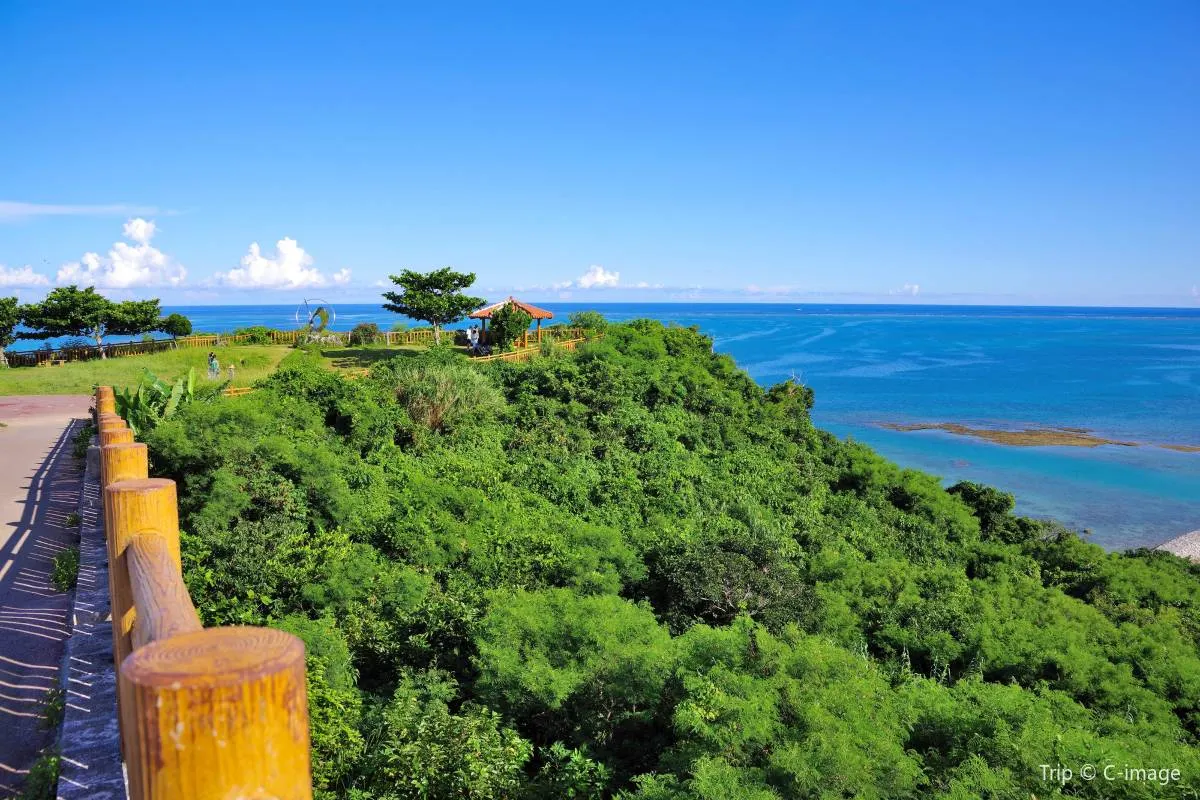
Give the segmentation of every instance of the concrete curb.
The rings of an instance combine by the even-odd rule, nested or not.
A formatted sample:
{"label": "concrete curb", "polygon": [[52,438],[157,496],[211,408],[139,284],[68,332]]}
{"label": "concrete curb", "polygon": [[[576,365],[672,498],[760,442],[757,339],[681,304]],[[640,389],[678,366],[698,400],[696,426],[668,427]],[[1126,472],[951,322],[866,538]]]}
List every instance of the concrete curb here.
{"label": "concrete curb", "polygon": [[66,647],[62,669],[62,684],[66,690],[66,708],[59,740],[61,759],[57,797],[61,800],[104,800],[127,797],[123,766],[120,756],[118,723],[116,709],[116,681],[112,653],[111,619],[108,586],[108,565],[99,480],[99,449],[94,438],[88,450],[86,468],[79,498],[80,534],[80,557],[79,574],[70,616],[72,629]]}

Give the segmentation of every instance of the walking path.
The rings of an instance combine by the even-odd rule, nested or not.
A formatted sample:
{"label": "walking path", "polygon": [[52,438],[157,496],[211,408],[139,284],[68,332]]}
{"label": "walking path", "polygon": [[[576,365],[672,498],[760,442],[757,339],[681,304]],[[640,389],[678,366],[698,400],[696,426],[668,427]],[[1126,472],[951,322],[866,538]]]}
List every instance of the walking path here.
{"label": "walking path", "polygon": [[[68,630],[69,595],[56,590],[49,581],[54,555],[75,543],[79,528],[68,526],[69,515],[77,510],[82,469],[72,456],[73,436],[91,403],[88,395],[0,397],[0,499],[0,796],[14,794],[41,750],[51,743],[55,732],[44,729],[41,703],[49,689],[58,684]],[[86,691],[86,686],[70,686],[65,701],[69,703],[73,692]]]}

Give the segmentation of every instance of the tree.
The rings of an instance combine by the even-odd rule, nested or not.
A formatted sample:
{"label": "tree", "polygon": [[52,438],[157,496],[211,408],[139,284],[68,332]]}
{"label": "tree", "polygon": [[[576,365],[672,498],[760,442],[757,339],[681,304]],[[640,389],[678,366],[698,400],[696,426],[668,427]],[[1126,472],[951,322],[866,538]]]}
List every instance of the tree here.
{"label": "tree", "polygon": [[81,289],[74,285],[53,289],[42,302],[25,306],[22,323],[31,330],[20,332],[19,337],[26,339],[47,339],[65,336],[86,336],[94,340],[102,358],[106,357],[102,345],[117,317],[116,304],[95,291],[94,286]]}
{"label": "tree", "polygon": [[109,333],[115,335],[138,336],[158,329],[158,323],[161,313],[160,301],[155,299],[136,301],[126,301],[114,304],[113,314],[109,327]]}
{"label": "tree", "polygon": [[191,322],[186,316],[178,313],[173,313],[160,319],[157,324],[157,330],[161,331],[171,336],[174,341],[180,336],[186,336],[190,335],[193,329]]}
{"label": "tree", "polygon": [[21,319],[21,311],[17,297],[2,297],[0,301],[0,367],[7,367],[8,363],[4,350],[17,339],[15,330]]}
{"label": "tree", "polygon": [[586,310],[571,313],[569,316],[569,324],[573,327],[577,327],[582,329],[587,333],[592,333],[602,331],[607,327],[607,321],[601,313],[593,310]]}
{"label": "tree", "polygon": [[440,344],[440,327],[461,320],[472,310],[484,304],[485,299],[465,295],[461,292],[473,284],[476,277],[474,273],[458,273],[447,267],[427,273],[405,270],[399,275],[388,276],[394,283],[402,288],[401,292],[384,292],[383,296],[388,302],[383,305],[386,310],[429,323],[433,326],[435,343]]}
{"label": "tree", "polygon": [[507,350],[509,345],[526,332],[532,321],[532,316],[512,303],[507,303],[500,308],[493,312],[491,319],[492,323],[492,335],[496,345],[501,350]]}

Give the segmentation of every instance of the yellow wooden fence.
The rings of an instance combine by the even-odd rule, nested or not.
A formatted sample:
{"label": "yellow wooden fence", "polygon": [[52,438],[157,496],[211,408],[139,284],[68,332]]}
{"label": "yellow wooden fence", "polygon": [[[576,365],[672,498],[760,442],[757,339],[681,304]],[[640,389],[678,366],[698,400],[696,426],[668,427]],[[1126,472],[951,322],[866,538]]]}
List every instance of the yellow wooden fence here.
{"label": "yellow wooden fence", "polygon": [[118,681],[118,723],[131,800],[225,800],[229,798],[309,799],[312,795],[304,645],[298,638],[278,630],[252,627],[203,628],[182,578],[176,485],[172,480],[148,478],[147,445],[136,443],[124,420],[116,412],[112,387],[100,386],[95,395],[113,626],[113,649]]}

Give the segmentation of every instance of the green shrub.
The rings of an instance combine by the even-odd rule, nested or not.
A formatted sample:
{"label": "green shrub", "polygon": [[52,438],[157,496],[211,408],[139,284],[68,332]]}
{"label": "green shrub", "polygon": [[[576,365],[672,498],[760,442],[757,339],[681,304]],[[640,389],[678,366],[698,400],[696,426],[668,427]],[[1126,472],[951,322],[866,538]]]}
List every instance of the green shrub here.
{"label": "green shrub", "polygon": [[95,424],[91,420],[82,425],[75,435],[72,446],[72,452],[74,457],[81,460],[86,458],[88,450],[90,446],[92,437],[96,435],[97,431]]}
{"label": "green shrub", "polygon": [[248,336],[240,343],[258,345],[269,345],[273,341],[271,336],[273,329],[266,326],[259,325],[241,328],[234,331],[233,336]]}
{"label": "green shrub", "polygon": [[78,547],[71,547],[60,551],[54,556],[51,573],[51,582],[59,592],[67,592],[74,588],[77,582],[80,554]]}
{"label": "green shrub", "polygon": [[46,730],[56,730],[62,723],[65,714],[66,702],[66,691],[60,687],[55,687],[47,691],[40,703],[42,717],[40,721],[41,727]]}
{"label": "green shrub", "polygon": [[494,347],[502,351],[511,349],[515,342],[527,332],[532,321],[532,316],[512,303],[507,303],[492,313],[489,337]]}
{"label": "green shrub", "polygon": [[504,405],[501,395],[479,371],[469,364],[456,359],[400,365],[395,373],[395,397],[406,409],[414,422],[432,431],[448,431],[466,418],[487,419]]}
{"label": "green shrub", "polygon": [[57,753],[47,750],[41,754],[31,766],[27,775],[21,792],[18,796],[18,800],[54,800],[57,796],[57,790],[61,758]]}
{"label": "green shrub", "polygon": [[375,344],[381,336],[381,332],[378,325],[372,322],[364,322],[356,325],[351,331],[348,338],[350,344],[363,345]]}
{"label": "green shrub", "polygon": [[580,328],[589,334],[603,331],[607,328],[608,323],[604,316],[599,312],[591,310],[572,312],[568,317],[570,326]]}

